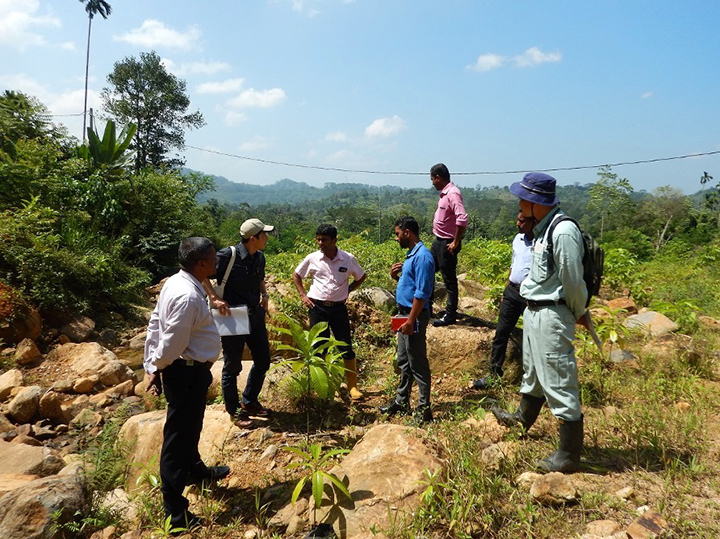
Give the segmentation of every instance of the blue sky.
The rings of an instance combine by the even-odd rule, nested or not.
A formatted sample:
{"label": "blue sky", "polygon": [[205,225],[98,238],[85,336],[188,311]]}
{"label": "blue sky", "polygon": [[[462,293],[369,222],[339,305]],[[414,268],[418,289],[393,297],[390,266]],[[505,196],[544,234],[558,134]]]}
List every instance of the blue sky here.
{"label": "blue sky", "polygon": [[[244,160],[188,148],[184,154],[189,167],[239,182],[269,184],[285,177],[319,186],[331,181],[430,187],[429,167],[442,160],[452,172],[520,171],[644,160],[720,150],[720,32],[720,4],[715,0],[516,1],[512,0],[262,0],[201,2],[185,0],[109,0],[113,10],[107,21],[97,16],[92,23],[89,106],[101,110],[100,93],[115,62],[154,49],[173,73],[186,80],[192,110],[201,110],[208,125],[185,136],[187,145],[233,155],[312,166],[359,170],[417,172],[421,175],[378,175],[287,167]],[[0,90],[19,90],[38,97],[79,138],[82,118],[68,115],[82,113],[87,19],[83,4],[76,0],[0,0]],[[697,191],[704,170],[720,180],[720,154],[658,163],[617,167],[613,171],[629,179],[636,190],[672,185],[688,193]],[[522,175],[455,175],[459,186],[507,185]],[[560,185],[595,181],[596,169],[553,172]]]}

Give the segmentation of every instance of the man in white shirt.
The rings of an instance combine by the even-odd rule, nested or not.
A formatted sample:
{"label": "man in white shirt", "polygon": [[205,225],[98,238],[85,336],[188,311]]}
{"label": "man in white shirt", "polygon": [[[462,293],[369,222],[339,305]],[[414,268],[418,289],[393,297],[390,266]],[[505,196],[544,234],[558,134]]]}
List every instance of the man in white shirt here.
{"label": "man in white shirt", "polygon": [[178,254],[181,270],[167,280],[160,293],[158,301],[149,321],[144,353],[144,368],[149,376],[148,391],[157,396],[164,390],[167,402],[167,413],[160,459],[161,488],[165,513],[174,528],[192,528],[202,521],[188,510],[188,501],[182,494],[186,485],[206,480],[219,480],[230,474],[227,466],[207,467],[200,458],[198,446],[203,424],[207,392],[212,380],[210,367],[220,354],[220,336],[209,311],[201,281],[214,273],[216,253],[212,242],[206,238],[191,237],[182,241]]}
{"label": "man in white shirt", "polygon": [[516,224],[520,232],[515,236],[512,246],[513,251],[510,272],[502,298],[499,311],[498,323],[492,345],[489,376],[473,381],[473,389],[484,390],[500,383],[503,373],[502,366],[505,360],[507,346],[510,336],[526,306],[526,300],[519,294],[520,286],[529,273],[532,259],[533,221],[525,218],[519,211]]}
{"label": "man in white shirt", "polygon": [[[359,287],[366,278],[365,272],[353,256],[337,247],[337,229],[334,225],[324,224],[319,226],[316,232],[316,239],[319,250],[310,254],[298,265],[293,274],[293,280],[304,305],[308,308],[311,327],[320,322],[327,322],[329,326],[326,337],[331,329],[335,339],[347,343],[342,348],[346,372],[346,381],[351,398],[355,400],[364,397],[357,387],[357,370],[356,357],[351,342],[351,331],[346,302],[349,292]],[[312,282],[309,292],[306,292],[302,281],[312,275]]]}

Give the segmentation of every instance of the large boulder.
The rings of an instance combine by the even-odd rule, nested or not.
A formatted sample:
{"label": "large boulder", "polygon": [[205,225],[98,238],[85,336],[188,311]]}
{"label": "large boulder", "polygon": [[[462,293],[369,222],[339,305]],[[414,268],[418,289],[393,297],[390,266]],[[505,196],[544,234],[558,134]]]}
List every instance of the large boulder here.
{"label": "large boulder", "polygon": [[71,418],[67,411],[63,406],[64,400],[63,396],[59,393],[51,390],[49,390],[40,398],[39,405],[39,410],[41,417],[48,419],[56,423],[68,423]]}
{"label": "large boulder", "polygon": [[87,340],[95,329],[95,321],[87,317],[79,317],[72,320],[60,328],[61,333],[66,335],[74,342],[79,343]]}
{"label": "large boulder", "polygon": [[369,287],[365,288],[361,288],[352,292],[349,296],[349,300],[360,302],[375,308],[389,310],[395,303],[395,297],[391,292],[379,287]]}
{"label": "large boulder", "polygon": [[69,343],[59,346],[50,352],[47,356],[47,361],[53,361],[69,363],[73,371],[81,377],[97,376],[100,382],[107,386],[114,386],[127,380],[133,379],[133,372],[118,359],[116,355],[111,351],[94,342],[77,344]]}
{"label": "large boulder", "polygon": [[29,386],[21,389],[9,404],[8,409],[8,413],[17,423],[24,423],[28,422],[34,418],[38,412],[40,399],[43,393],[39,386]]}
{"label": "large boulder", "polygon": [[370,429],[339,466],[334,467],[331,471],[346,483],[353,499],[349,502],[341,494],[334,505],[324,505],[318,513],[319,521],[332,523],[339,537],[350,538],[366,534],[372,525],[387,530],[390,526],[388,506],[394,511],[411,513],[421,504],[420,496],[425,487],[421,483],[426,477],[426,471],[437,473],[444,466],[431,444],[426,443],[424,431],[399,425],[383,424]]}
{"label": "large boulder", "polygon": [[39,313],[29,305],[18,291],[10,287],[4,283],[0,282],[0,339],[6,343],[15,344],[26,338],[33,340],[37,339],[40,335],[42,330],[42,322]]}
{"label": "large boulder", "polygon": [[0,441],[0,476],[9,475],[36,475],[42,477],[58,473],[66,464],[56,451],[46,447],[12,443]]}
{"label": "large boulder", "polygon": [[679,326],[674,322],[664,315],[660,313],[652,311],[646,311],[635,315],[628,316],[625,320],[624,325],[629,328],[635,328],[639,329],[645,334],[652,337],[658,337],[672,332],[677,330]]}
{"label": "large boulder", "polygon": [[22,365],[27,365],[34,362],[38,359],[42,357],[42,355],[35,342],[31,339],[25,338],[17,345],[14,357],[17,364]]}
{"label": "large boulder", "polygon": [[0,498],[0,536],[4,539],[48,539],[58,537],[56,525],[70,521],[78,511],[82,512],[86,505],[84,490],[78,476],[54,476],[37,479],[12,490]]}
{"label": "large boulder", "polygon": [[473,327],[454,325],[438,328],[429,325],[427,329],[427,350],[431,371],[434,376],[447,372],[470,371],[476,371],[480,364],[485,365],[489,358],[494,331],[483,327]]}
{"label": "large boulder", "polygon": [[[147,465],[153,460],[158,463],[163,440],[163,429],[166,413],[165,409],[133,416],[125,422],[119,434],[120,439],[131,444],[132,449],[128,458],[130,462],[139,464],[130,468],[126,485],[128,490],[134,488],[136,479],[142,472],[142,466]],[[229,415],[223,410],[219,408],[207,408],[205,414],[199,446],[199,453],[207,465],[215,465],[223,453],[223,448],[226,442],[240,431],[232,422]]]}
{"label": "large boulder", "polygon": [[0,375],[0,401],[4,401],[11,393],[14,389],[23,386],[23,375],[21,371],[17,369],[12,369]]}

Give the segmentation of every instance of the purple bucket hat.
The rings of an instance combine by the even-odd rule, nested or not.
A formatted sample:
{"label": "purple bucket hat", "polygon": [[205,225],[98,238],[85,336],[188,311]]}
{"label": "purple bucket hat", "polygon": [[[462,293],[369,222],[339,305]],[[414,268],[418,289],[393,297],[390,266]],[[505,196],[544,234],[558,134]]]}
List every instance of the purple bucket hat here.
{"label": "purple bucket hat", "polygon": [[526,173],[521,182],[516,182],[511,185],[509,189],[511,193],[526,201],[547,206],[554,206],[558,204],[559,200],[555,194],[556,181],[553,177],[543,173],[535,172]]}

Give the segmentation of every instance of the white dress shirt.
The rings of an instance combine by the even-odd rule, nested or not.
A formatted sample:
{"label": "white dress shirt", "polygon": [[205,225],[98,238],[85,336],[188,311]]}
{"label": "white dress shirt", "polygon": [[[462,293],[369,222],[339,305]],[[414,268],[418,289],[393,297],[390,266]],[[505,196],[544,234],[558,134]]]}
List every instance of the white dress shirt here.
{"label": "white dress shirt", "polygon": [[207,305],[205,292],[200,282],[191,274],[181,269],[178,273],[168,278],[160,293],[158,301],[149,321],[144,352],[144,368],[147,373],[151,374],[168,366],[176,359],[181,357],[199,362],[214,362],[219,356],[221,348],[220,336]]}
{"label": "white dress shirt", "polygon": [[294,271],[303,279],[312,276],[312,283],[307,294],[309,298],[321,301],[328,301],[341,302],[347,299],[349,292],[349,277],[352,276],[354,280],[359,280],[366,274],[353,255],[338,248],[336,257],[331,260],[319,250],[309,254],[297,267]]}

